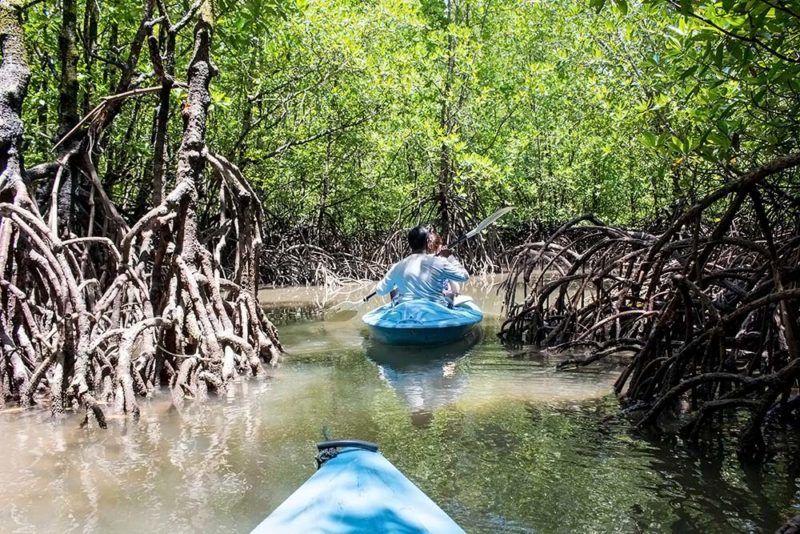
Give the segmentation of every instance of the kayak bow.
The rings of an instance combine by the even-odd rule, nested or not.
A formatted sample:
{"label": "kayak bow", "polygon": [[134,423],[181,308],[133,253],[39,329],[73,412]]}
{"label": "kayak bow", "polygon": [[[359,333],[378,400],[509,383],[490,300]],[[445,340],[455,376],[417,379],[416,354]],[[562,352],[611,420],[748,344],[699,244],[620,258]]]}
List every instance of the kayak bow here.
{"label": "kayak bow", "polygon": [[320,442],[317,446],[321,452],[318,458],[319,470],[254,529],[253,533],[316,533],[339,534],[374,533],[442,533],[465,533],[448,515],[378,452],[378,445],[357,441]]}

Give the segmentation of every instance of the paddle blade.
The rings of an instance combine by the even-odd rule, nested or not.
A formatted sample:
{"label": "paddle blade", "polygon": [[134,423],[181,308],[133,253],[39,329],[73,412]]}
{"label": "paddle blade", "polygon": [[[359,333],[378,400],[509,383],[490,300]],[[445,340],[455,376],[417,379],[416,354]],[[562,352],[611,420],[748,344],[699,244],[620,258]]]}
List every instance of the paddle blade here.
{"label": "paddle blade", "polygon": [[362,299],[353,301],[344,301],[337,304],[330,309],[325,315],[325,320],[330,321],[347,321],[353,318],[364,306],[368,301],[376,295],[376,291],[374,291]]}
{"label": "paddle blade", "polygon": [[500,209],[485,219],[480,222],[475,228],[466,234],[465,238],[468,239],[478,234],[484,229],[509,212],[514,209],[513,206],[509,206]]}
{"label": "paddle blade", "polygon": [[355,317],[360,312],[356,309],[343,309],[345,310],[330,309],[324,316],[324,320],[330,322],[345,322],[349,321]]}
{"label": "paddle blade", "polygon": [[332,307],[332,310],[337,312],[344,311],[357,311],[364,304],[364,300],[359,300],[355,301],[344,301],[339,303]]}

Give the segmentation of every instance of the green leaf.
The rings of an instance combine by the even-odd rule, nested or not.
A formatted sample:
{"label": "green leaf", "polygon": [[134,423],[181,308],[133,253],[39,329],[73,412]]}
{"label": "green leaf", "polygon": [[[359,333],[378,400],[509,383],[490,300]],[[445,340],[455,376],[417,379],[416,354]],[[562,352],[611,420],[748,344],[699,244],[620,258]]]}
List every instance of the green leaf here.
{"label": "green leaf", "polygon": [[715,132],[710,132],[708,135],[708,140],[713,144],[725,149],[729,149],[731,145],[730,139],[725,135]]}
{"label": "green leaf", "polygon": [[675,135],[670,135],[670,144],[672,148],[676,151],[680,152],[684,152],[684,147],[687,143],[682,139]]}
{"label": "green leaf", "polygon": [[689,77],[691,76],[697,71],[698,67],[699,66],[695,65],[686,70],[681,74],[679,78],[680,80],[684,80]]}
{"label": "green leaf", "polygon": [[651,132],[646,131],[641,134],[640,139],[641,143],[645,146],[649,148],[654,148],[658,145],[659,137],[655,134]]}
{"label": "green leaf", "polygon": [[724,63],[725,42],[721,42],[715,49],[714,58],[714,62],[717,67],[721,69],[723,67]]}
{"label": "green leaf", "polygon": [[728,49],[731,53],[732,56],[738,60],[742,61],[744,58],[744,48],[739,41],[733,39],[728,41]]}
{"label": "green leaf", "polygon": [[594,8],[598,13],[603,9],[606,0],[590,0],[590,6]]}

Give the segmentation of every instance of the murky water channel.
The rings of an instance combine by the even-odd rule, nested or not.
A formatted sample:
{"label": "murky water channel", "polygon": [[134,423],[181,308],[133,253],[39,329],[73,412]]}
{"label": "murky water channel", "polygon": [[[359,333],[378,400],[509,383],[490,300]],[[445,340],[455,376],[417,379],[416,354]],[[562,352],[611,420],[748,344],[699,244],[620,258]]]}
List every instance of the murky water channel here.
{"label": "murky water channel", "polygon": [[248,532],[314,471],[314,443],[324,436],[375,440],[388,458],[470,532],[771,532],[790,515],[800,513],[800,460],[778,453],[764,468],[745,472],[731,455],[712,453],[703,456],[675,441],[647,440],[613,417],[616,402],[607,396],[617,371],[609,366],[578,373],[556,373],[552,357],[502,347],[496,340],[499,304],[490,287],[472,291],[489,314],[480,337],[460,345],[434,351],[387,350],[368,341],[357,317],[343,323],[310,318],[295,306],[311,297],[304,291],[274,290],[264,296],[284,311],[280,333],[289,354],[268,380],[239,383],[227,398],[188,406],[179,414],[165,397],[143,402],[140,422],[113,419],[108,431],[78,428],[77,418],[52,423],[45,412],[0,413],[0,532]]}

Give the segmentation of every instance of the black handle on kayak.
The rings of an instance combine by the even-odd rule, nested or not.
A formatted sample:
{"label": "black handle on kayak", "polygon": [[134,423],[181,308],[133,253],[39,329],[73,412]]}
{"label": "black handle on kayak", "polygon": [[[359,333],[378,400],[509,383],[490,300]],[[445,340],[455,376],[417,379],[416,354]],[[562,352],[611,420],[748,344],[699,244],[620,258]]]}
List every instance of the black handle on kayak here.
{"label": "black handle on kayak", "polygon": [[359,440],[330,440],[317,443],[317,448],[320,452],[326,449],[348,447],[357,448],[373,452],[377,452],[379,448],[377,444],[371,442]]}

